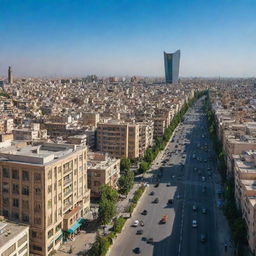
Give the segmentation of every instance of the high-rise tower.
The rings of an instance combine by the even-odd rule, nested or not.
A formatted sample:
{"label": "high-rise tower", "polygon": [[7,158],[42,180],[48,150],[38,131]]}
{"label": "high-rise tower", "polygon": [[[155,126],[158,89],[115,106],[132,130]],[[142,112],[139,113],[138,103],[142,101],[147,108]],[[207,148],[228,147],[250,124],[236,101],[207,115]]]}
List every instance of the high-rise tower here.
{"label": "high-rise tower", "polygon": [[13,82],[12,70],[10,66],[9,65],[8,72],[8,83],[10,84],[14,83]]}
{"label": "high-rise tower", "polygon": [[177,52],[172,53],[168,53],[164,52],[164,59],[165,71],[165,75],[166,83],[175,83],[178,81],[179,77],[179,73],[180,57],[180,50],[175,51]]}

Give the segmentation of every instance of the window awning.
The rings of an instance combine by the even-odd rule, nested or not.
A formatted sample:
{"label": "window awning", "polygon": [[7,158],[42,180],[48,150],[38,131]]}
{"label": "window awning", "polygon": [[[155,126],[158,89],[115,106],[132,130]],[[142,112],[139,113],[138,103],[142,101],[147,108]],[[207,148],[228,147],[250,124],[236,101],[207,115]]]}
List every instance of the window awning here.
{"label": "window awning", "polygon": [[62,238],[63,233],[61,232],[55,239],[55,241],[59,239],[61,236]]}
{"label": "window awning", "polygon": [[67,232],[69,233],[73,233],[84,223],[85,219],[81,218],[79,219],[72,225],[70,229],[69,228]]}

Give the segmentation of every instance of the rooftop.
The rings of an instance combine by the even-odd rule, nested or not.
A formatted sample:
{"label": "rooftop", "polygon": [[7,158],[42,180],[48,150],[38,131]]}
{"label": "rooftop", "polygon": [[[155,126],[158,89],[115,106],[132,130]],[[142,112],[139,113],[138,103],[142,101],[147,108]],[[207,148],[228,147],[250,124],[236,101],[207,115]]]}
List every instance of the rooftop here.
{"label": "rooftop", "polygon": [[60,158],[62,158],[77,150],[77,145],[63,144],[46,143],[44,144],[35,146],[33,145],[29,145],[22,147],[17,147],[17,145],[14,145],[0,149],[0,153],[1,161],[6,161],[23,162],[33,164],[43,165],[51,162]]}
{"label": "rooftop", "polygon": [[10,222],[4,221],[0,221],[0,248],[5,245],[5,244],[16,236],[20,233],[25,231],[28,227],[28,226],[22,224],[18,224]]}

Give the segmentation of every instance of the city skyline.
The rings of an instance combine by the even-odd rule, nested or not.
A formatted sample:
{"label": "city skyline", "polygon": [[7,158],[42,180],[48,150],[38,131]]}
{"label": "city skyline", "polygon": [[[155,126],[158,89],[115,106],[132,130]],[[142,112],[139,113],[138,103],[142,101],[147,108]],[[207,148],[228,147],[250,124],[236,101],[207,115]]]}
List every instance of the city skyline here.
{"label": "city skyline", "polygon": [[156,3],[149,1],[121,1],[117,3],[113,1],[104,2],[100,1],[61,1],[61,3],[46,1],[11,1],[1,0],[1,9],[0,28],[2,39],[0,54],[0,75],[5,76],[7,66],[12,66],[16,76],[84,76],[88,74],[95,74],[101,76],[128,76],[135,75],[164,77],[164,66],[161,53],[165,50],[171,52],[178,48],[182,50],[183,58],[180,68],[180,77],[249,77],[256,76],[255,49],[256,22],[254,16],[256,8],[256,3],[249,0],[238,0],[231,5],[231,1],[196,1],[192,3],[168,1],[163,0]]}

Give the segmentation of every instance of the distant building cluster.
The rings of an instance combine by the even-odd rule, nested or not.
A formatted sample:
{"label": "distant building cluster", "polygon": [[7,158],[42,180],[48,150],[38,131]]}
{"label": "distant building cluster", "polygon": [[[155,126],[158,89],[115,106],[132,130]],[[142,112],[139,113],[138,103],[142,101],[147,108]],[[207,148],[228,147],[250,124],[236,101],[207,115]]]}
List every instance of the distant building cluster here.
{"label": "distant building cluster", "polygon": [[49,255],[59,248],[63,242],[75,236],[81,225],[87,220],[93,218],[93,212],[90,207],[91,200],[100,197],[99,186],[106,184],[118,190],[118,180],[120,176],[120,158],[137,159],[143,155],[146,149],[152,147],[156,138],[163,135],[165,130],[175,115],[189,99],[193,97],[195,92],[207,88],[207,83],[188,80],[175,85],[156,83],[155,79],[134,77],[128,78],[99,78],[95,75],[80,79],[50,79],[28,78],[14,78],[10,67],[7,81],[3,81],[0,92],[0,213],[5,219],[2,226],[5,230],[12,230],[16,228],[17,232],[11,231],[10,239],[15,233],[16,237],[10,240],[10,247],[0,244],[1,255],[12,255],[17,250],[24,250],[24,254],[29,250],[30,255]]}

